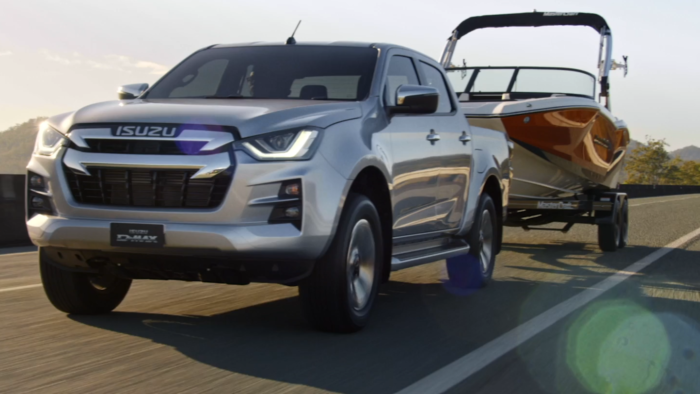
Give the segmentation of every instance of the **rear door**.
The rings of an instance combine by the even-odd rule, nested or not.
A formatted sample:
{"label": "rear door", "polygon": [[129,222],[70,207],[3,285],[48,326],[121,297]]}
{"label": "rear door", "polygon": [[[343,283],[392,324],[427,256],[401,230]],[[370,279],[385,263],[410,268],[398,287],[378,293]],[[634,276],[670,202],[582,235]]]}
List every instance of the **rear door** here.
{"label": "rear door", "polygon": [[[393,163],[392,168],[392,199],[395,237],[418,234],[434,231],[439,227],[435,207],[439,172],[443,160],[441,154],[441,141],[428,141],[427,137],[431,130],[435,128],[433,116],[407,114],[393,114],[386,129],[391,134]],[[394,105],[397,89],[402,85],[420,85],[419,75],[410,52],[404,55],[403,51],[395,51],[389,62],[384,88],[384,99],[387,106]]]}
{"label": "rear door", "polygon": [[423,61],[417,61],[418,67],[421,76],[422,84],[436,88],[440,92],[438,109],[435,113],[429,116],[436,133],[440,135],[440,148],[441,162],[438,177],[435,206],[436,210],[435,230],[445,230],[458,228],[465,211],[467,192],[470,179],[470,172],[473,146],[467,120],[457,109],[457,102],[445,78],[444,73],[433,65]]}

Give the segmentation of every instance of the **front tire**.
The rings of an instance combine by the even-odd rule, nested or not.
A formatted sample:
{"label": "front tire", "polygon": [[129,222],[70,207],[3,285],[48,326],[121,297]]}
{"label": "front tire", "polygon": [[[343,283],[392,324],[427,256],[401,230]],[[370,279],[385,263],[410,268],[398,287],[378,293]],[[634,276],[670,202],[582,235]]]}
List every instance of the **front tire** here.
{"label": "front tire", "polygon": [[446,263],[448,277],[451,284],[457,288],[470,289],[478,289],[486,286],[491,280],[494,271],[498,238],[501,230],[498,226],[495,204],[489,195],[483,194],[480,198],[475,220],[472,228],[466,240],[470,246],[470,250],[468,254],[447,259]]}
{"label": "front tire", "polygon": [[368,198],[362,195],[351,194],[348,198],[334,239],[325,256],[317,262],[312,273],[299,287],[299,292],[305,314],[310,323],[319,330],[331,332],[356,332],[366,325],[377,294],[382,271],[383,249],[380,219],[376,208]]}
{"label": "front tire", "polygon": [[49,300],[57,309],[66,313],[84,315],[101,314],[111,312],[120,304],[128,292],[132,281],[112,275],[97,275],[68,271],[50,262],[44,252],[40,249],[39,253],[41,278],[45,292]]}

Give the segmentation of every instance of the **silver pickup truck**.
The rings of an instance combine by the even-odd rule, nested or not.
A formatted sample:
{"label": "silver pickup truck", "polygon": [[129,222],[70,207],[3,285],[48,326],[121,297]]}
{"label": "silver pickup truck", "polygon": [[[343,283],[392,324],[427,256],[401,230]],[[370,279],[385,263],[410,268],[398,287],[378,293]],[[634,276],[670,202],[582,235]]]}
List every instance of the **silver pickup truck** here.
{"label": "silver pickup truck", "polygon": [[298,286],[304,311],[314,328],[339,332],[357,331],[366,325],[381,283],[388,280],[391,271],[448,258],[448,278],[455,286],[480,287],[489,281],[500,246],[511,170],[509,140],[504,133],[469,126],[439,63],[424,55],[396,45],[351,43],[297,44],[256,43],[236,45],[214,45],[195,52],[150,87],[144,83],[120,87],[119,100],[93,104],[76,111],[52,117],[41,127],[27,173],[27,226],[32,241],[39,246],[42,281],[49,300],[61,311],[76,314],[109,313],[123,300],[133,279],[179,280],[234,284],[267,282]]}

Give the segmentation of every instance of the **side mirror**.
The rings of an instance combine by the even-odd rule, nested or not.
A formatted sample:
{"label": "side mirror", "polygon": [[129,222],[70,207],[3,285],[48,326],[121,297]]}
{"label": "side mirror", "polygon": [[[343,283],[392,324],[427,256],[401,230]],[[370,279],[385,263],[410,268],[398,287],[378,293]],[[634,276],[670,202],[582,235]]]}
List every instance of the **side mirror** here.
{"label": "side mirror", "polygon": [[149,85],[145,83],[139,83],[135,84],[132,84],[120,86],[118,89],[118,99],[123,100],[134,99],[142,94],[146,90],[148,89]]}
{"label": "side mirror", "polygon": [[439,99],[439,91],[435,88],[426,86],[412,85],[401,85],[396,92],[396,105],[389,108],[392,113],[423,114],[430,114],[437,111]]}

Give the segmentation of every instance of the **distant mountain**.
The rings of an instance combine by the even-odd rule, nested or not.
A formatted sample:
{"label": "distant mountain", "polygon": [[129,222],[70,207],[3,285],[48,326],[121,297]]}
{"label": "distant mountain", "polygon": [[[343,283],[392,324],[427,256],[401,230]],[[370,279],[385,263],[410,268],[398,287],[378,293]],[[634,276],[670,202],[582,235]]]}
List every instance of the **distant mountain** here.
{"label": "distant mountain", "polygon": [[40,123],[44,121],[46,118],[39,117],[14,126],[0,133],[0,174],[25,174],[25,168],[29,161],[33,150],[37,132]]}
{"label": "distant mountain", "polygon": [[696,161],[700,162],[700,147],[692,145],[670,152],[673,157],[678,157],[685,161]]}

